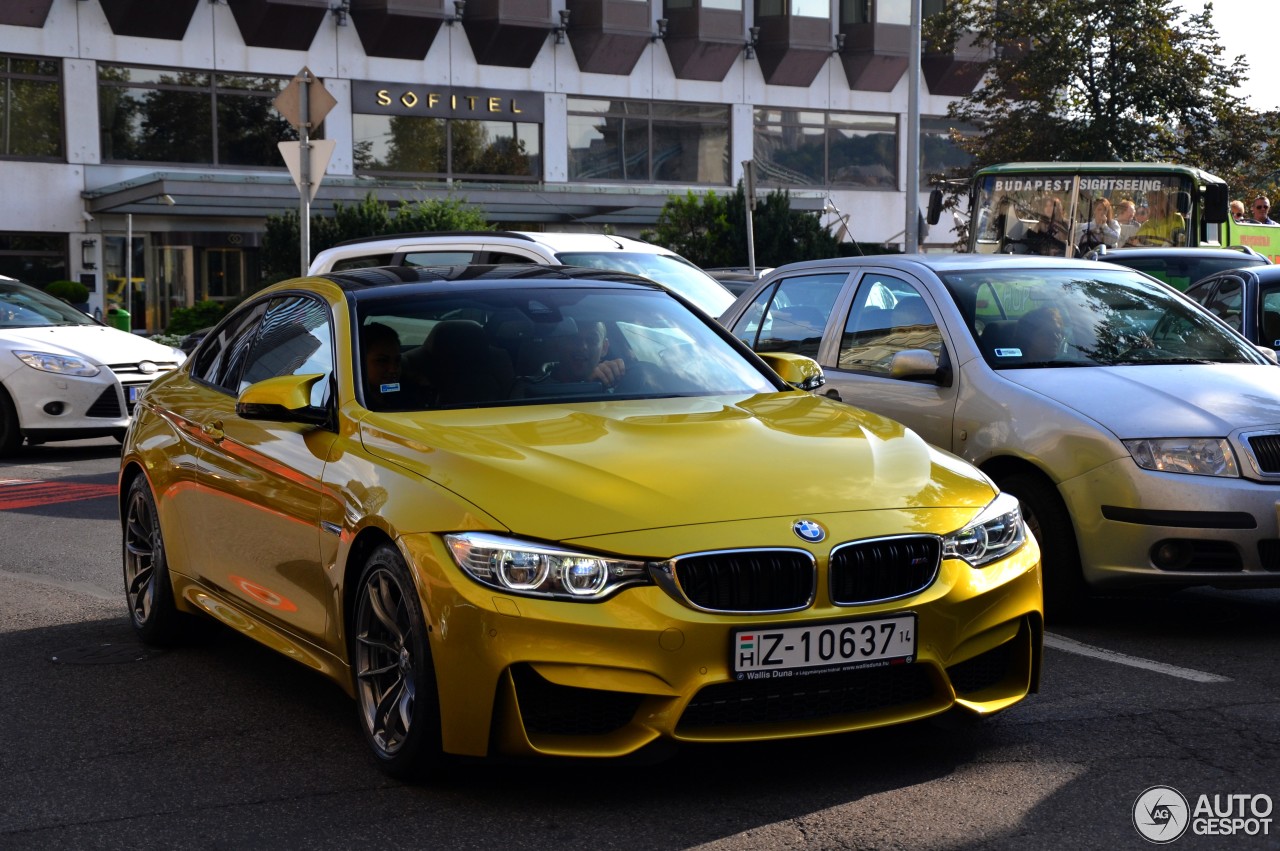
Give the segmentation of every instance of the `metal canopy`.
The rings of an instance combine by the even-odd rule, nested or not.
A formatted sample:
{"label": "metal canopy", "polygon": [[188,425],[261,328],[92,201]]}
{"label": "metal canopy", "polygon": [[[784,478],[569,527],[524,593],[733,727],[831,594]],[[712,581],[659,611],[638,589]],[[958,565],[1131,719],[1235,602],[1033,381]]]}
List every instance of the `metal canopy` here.
{"label": "metal canopy", "polygon": [[[480,208],[490,221],[598,225],[654,225],[669,196],[682,196],[691,189],[696,193],[728,191],[723,187],[596,186],[541,184],[427,184],[410,181],[325,176],[312,205],[313,214],[332,215],[335,203],[356,205],[372,193],[378,200],[393,205],[431,199],[458,199]],[[200,174],[177,172],[156,172],[81,193],[90,214],[162,214],[168,217],[261,217],[297,210],[299,192],[288,175]],[[825,196],[824,191],[790,191],[791,209],[821,213]],[[175,206],[162,205],[158,199],[165,194],[175,199]]]}

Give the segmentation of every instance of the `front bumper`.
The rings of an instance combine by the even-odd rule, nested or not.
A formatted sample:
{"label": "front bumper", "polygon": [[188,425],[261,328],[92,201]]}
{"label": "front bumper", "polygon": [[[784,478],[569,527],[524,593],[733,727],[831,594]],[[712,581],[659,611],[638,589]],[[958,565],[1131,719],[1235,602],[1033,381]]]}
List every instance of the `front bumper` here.
{"label": "front bumper", "polygon": [[[820,596],[811,608],[790,614],[732,615],[699,612],[682,605],[657,586],[632,587],[601,603],[556,602],[503,595],[468,580],[451,562],[437,536],[417,535],[400,539],[409,563],[414,565],[431,631],[431,646],[439,689],[445,751],[467,755],[506,754],[611,757],[633,753],[656,741],[733,742],[819,735],[896,724],[935,715],[957,706],[979,716],[1005,709],[1038,688],[1043,627],[1039,551],[1034,541],[1004,560],[979,570],[955,560],[944,561],[935,583],[917,595],[888,603],[836,608]],[[916,657],[913,662],[841,673],[736,682],[731,672],[730,639],[733,628],[850,620],[910,611],[917,615]]]}
{"label": "front bumper", "polygon": [[22,432],[31,439],[53,439],[122,434],[127,426],[138,395],[148,387],[153,376],[135,376],[124,385],[110,369],[103,367],[97,375],[88,377],[60,375],[23,366],[4,377],[4,385],[14,403]]}
{"label": "front bumper", "polygon": [[1102,466],[1081,477],[1062,483],[1059,488],[1075,524],[1085,579],[1096,588],[1214,585],[1224,587],[1280,587],[1280,485],[1242,479],[1143,471],[1127,456]]}

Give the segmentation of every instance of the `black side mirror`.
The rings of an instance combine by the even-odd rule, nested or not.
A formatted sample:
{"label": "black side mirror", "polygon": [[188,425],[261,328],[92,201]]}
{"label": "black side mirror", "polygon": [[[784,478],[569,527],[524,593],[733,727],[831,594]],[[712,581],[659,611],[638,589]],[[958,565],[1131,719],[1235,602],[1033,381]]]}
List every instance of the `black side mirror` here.
{"label": "black side mirror", "polygon": [[[1203,187],[1203,220],[1207,223],[1222,223],[1229,220],[1229,202],[1228,187],[1221,183],[1209,183]],[[1179,193],[1180,196],[1185,193]]]}
{"label": "black side mirror", "polygon": [[943,204],[943,195],[940,188],[935,187],[930,192],[929,201],[926,219],[929,225],[936,225],[940,220]]}

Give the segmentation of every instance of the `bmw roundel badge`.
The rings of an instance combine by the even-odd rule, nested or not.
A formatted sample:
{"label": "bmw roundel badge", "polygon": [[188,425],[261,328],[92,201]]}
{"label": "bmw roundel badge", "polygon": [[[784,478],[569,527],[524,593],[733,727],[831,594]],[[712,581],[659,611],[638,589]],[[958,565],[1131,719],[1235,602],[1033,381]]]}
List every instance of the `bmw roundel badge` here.
{"label": "bmw roundel badge", "polygon": [[807,519],[800,519],[793,523],[793,530],[798,537],[807,542],[812,543],[816,543],[822,541],[826,536],[826,531],[818,522]]}

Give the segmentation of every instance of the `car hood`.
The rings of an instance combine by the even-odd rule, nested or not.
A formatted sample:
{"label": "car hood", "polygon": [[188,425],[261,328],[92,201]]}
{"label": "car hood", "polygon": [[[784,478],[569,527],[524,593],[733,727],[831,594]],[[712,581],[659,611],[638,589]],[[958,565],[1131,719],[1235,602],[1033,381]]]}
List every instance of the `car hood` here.
{"label": "car hood", "polygon": [[0,334],[0,344],[8,348],[27,349],[58,354],[71,354],[85,357],[100,365],[137,362],[147,360],[159,363],[180,362],[183,358],[171,348],[139,336],[110,327],[91,325],[78,326],[57,326],[5,329]]}
{"label": "car hood", "polygon": [[1060,403],[1101,424],[1121,439],[1156,437],[1225,437],[1235,429],[1280,423],[1280,368],[1268,365],[1230,364],[1198,365],[1145,365],[1075,368],[1005,370],[1000,373],[1006,379]]}
{"label": "car hood", "polygon": [[989,481],[964,461],[932,447],[898,423],[822,398],[795,392],[739,397],[684,398],[555,406],[540,405],[413,414],[374,414],[362,420],[362,437],[368,452],[413,470],[461,496],[510,529],[529,536],[560,540],[629,531],[782,516],[795,518],[833,512],[881,509],[980,508],[995,496]]}

